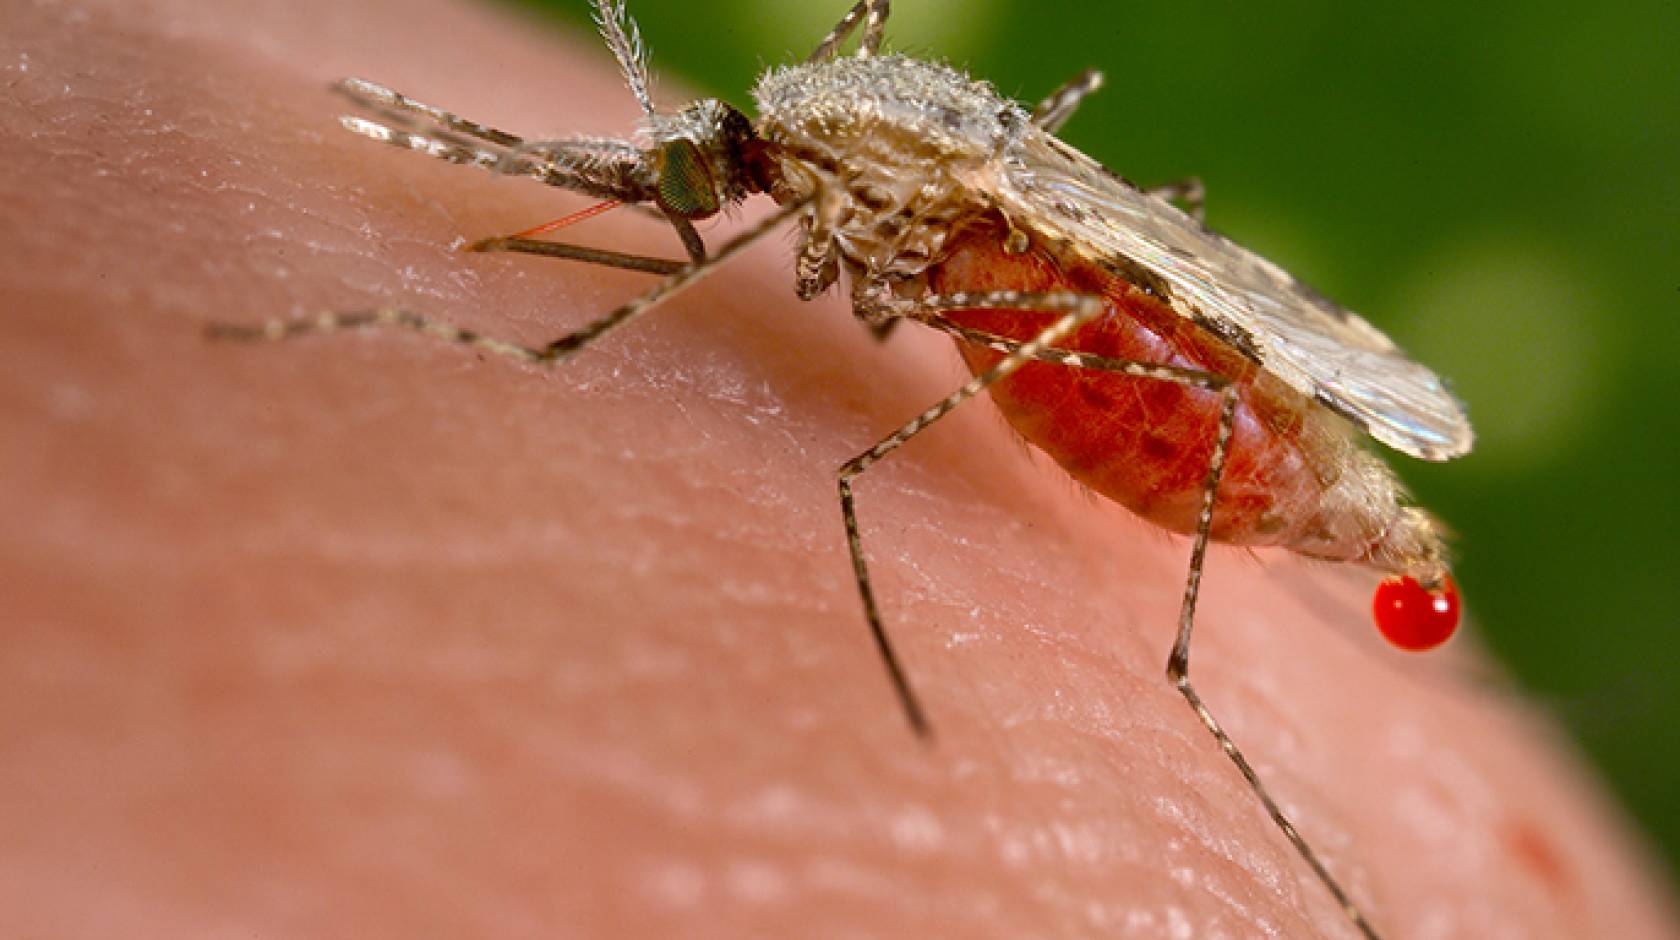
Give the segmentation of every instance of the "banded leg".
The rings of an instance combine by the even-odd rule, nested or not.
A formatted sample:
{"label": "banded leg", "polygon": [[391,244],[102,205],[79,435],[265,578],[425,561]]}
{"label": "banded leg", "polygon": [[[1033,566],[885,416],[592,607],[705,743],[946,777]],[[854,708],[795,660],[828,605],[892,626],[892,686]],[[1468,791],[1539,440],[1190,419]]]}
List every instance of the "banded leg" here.
{"label": "banded leg", "polygon": [[966,401],[1013,372],[1069,332],[1101,315],[1105,307],[1100,297],[1071,293],[1026,293],[1007,291],[937,295],[913,301],[871,300],[867,287],[860,289],[854,303],[876,306],[875,316],[865,316],[867,322],[878,323],[915,307],[936,311],[982,307],[1002,307],[1063,313],[1056,321],[984,373],[969,380],[963,386],[837,469],[838,493],[854,575],[871,633],[897,696],[914,733],[925,740],[931,737],[931,727],[885,630],[863,552],[852,487],[853,479]]}
{"label": "banded leg", "polygon": [[1071,117],[1083,99],[1100,88],[1105,80],[1103,74],[1095,69],[1087,68],[1053,92],[1034,108],[1031,119],[1034,124],[1051,134],[1056,133]]}
{"label": "banded leg", "polygon": [[1346,915],[1368,940],[1378,940],[1377,933],[1342,886],[1328,870],[1273,797],[1234,741],[1225,731],[1191,684],[1189,671],[1191,643],[1194,619],[1219,483],[1224,469],[1234,422],[1236,399],[1233,388],[1227,387],[1223,392],[1219,425],[1203,493],[1179,618],[1177,636],[1167,664],[1166,674],[1169,681],[1184,697],[1198,718],[1237,768],[1272,820],[1335,899]]}
{"label": "banded leg", "polygon": [[1156,379],[1208,390],[1220,390],[1230,383],[1227,379],[1215,373],[1175,366],[1102,356],[1050,345],[1026,351],[1027,343],[1012,338],[959,324],[935,312],[916,311],[905,314],[892,313],[895,323],[900,319],[910,319],[946,333],[963,341],[983,346],[1007,354],[1023,351],[1033,360],[1074,368],[1080,368],[1117,373],[1135,377]]}
{"label": "banded leg", "polygon": [[[1221,406],[1214,449],[1209,462],[1181,606],[1178,633],[1167,667],[1168,679],[1188,701],[1196,715],[1233,762],[1274,823],[1365,936],[1376,940],[1374,929],[1285,814],[1233,740],[1227,734],[1189,682],[1189,654],[1196,607],[1220,480],[1225,468],[1235,418],[1236,394],[1226,379],[1215,374],[1157,364],[1107,358],[1058,348],[1049,343],[1029,344],[957,324],[933,310],[872,309],[875,315],[916,320],[965,341],[984,345],[1001,352],[1075,368],[1088,368],[1152,378],[1221,392]],[[860,574],[859,585],[878,645],[886,643],[866,574]],[[896,684],[902,681],[901,671],[895,658],[883,651]],[[926,736],[926,719],[912,711],[911,725]],[[848,541],[855,544],[855,515],[847,514]],[[988,305],[981,303],[931,304],[946,309]],[[854,548],[854,567],[861,571],[861,561]]]}
{"label": "banded leg", "polygon": [[1205,206],[1206,190],[1201,178],[1193,176],[1147,189],[1147,193],[1163,200],[1181,202],[1188,213],[1199,222],[1205,221]]}
{"label": "banded leg", "polygon": [[877,55],[884,35],[884,24],[889,14],[890,0],[859,0],[847,12],[807,59],[806,64],[830,61],[861,20],[864,20],[864,30],[858,53],[860,57]]}
{"label": "banded leg", "polygon": [[963,341],[983,346],[1008,355],[1018,353],[1033,361],[1045,362],[1066,367],[1090,369],[1173,382],[1197,388],[1217,391],[1229,384],[1229,380],[1215,373],[1182,367],[1102,356],[1052,345],[1030,346],[1029,342],[971,327],[950,320],[940,311],[988,306],[983,303],[969,302],[977,296],[988,300],[1022,296],[1013,292],[997,291],[984,294],[951,294],[914,301],[895,298],[888,291],[873,289],[874,285],[863,285],[853,294],[854,313],[879,334],[900,321],[909,320],[931,327]]}
{"label": "banded leg", "polygon": [[889,14],[890,0],[876,0],[868,5],[868,10],[858,53],[860,57],[876,56],[884,39],[884,25]]}
{"label": "banded leg", "polygon": [[[289,339],[313,333],[325,333],[372,326],[401,328],[525,361],[546,364],[564,360],[616,328],[716,271],[720,266],[806,206],[804,201],[793,202],[726,242],[710,259],[700,264],[682,265],[659,285],[571,333],[543,345],[532,346],[485,335],[397,308],[325,314],[311,319],[275,319],[259,325],[212,323],[205,330],[211,339],[258,341]],[[626,266],[599,259],[562,255],[580,260]],[[634,259],[639,256],[619,256]]]}

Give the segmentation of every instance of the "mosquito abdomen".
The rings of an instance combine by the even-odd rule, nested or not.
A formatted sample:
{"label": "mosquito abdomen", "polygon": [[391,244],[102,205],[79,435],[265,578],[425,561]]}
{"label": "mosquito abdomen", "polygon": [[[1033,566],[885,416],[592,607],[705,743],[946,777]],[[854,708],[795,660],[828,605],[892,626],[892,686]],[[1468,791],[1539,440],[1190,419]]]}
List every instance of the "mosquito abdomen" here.
{"label": "mosquito abdomen", "polygon": [[[1386,465],[1357,446],[1350,425],[1272,377],[1235,349],[1199,327],[1117,273],[1039,245],[1021,255],[1008,254],[996,229],[977,229],[958,238],[945,260],[928,271],[934,291],[980,290],[1069,291],[1102,296],[1109,312],[1057,346],[1101,356],[1173,365],[1216,373],[1233,381],[1239,398],[1227,465],[1219,488],[1211,534],[1215,540],[1247,546],[1281,546],[1308,555],[1433,577],[1440,564],[1439,540],[1429,517],[1405,504],[1403,489]],[[1194,532],[1218,421],[1219,393],[1158,380],[1033,362],[992,388],[992,397],[1013,427],[1085,485],[1165,529],[1181,533]],[[975,309],[951,314],[962,325],[1022,340],[1035,336],[1054,315],[1034,311]],[[976,375],[998,362],[1000,352],[963,342],[959,350]]]}

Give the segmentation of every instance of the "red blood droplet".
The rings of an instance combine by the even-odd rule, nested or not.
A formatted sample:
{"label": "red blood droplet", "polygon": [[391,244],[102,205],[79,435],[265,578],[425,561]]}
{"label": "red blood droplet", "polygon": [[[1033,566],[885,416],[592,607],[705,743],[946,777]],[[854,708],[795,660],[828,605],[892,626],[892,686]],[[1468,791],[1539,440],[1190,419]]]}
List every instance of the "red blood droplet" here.
{"label": "red blood droplet", "polygon": [[1373,616],[1379,630],[1393,645],[1409,651],[1425,651],[1444,643],[1455,631],[1460,619],[1460,598],[1451,578],[1443,578],[1441,586],[1435,590],[1427,589],[1410,576],[1385,579],[1376,590],[1373,602]]}

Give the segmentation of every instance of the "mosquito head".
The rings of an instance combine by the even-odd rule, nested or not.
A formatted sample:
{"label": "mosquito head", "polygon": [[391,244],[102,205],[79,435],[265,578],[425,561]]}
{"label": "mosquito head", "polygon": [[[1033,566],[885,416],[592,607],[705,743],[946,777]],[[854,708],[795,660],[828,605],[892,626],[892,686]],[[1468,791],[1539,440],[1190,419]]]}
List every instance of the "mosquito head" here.
{"label": "mosquito head", "polygon": [[650,96],[646,51],[637,28],[625,10],[624,0],[594,0],[600,34],[617,60],[627,84],[643,111],[645,131],[653,146],[643,153],[637,181],[652,201],[668,214],[689,219],[705,218],[731,206],[753,192],[768,191],[771,161],[764,159],[764,145],[755,132],[750,120],[736,108],[716,99],[701,99],[673,114],[659,114]]}
{"label": "mosquito head", "polygon": [[764,191],[760,142],[749,119],[736,108],[716,99],[700,99],[671,115],[652,114],[646,120],[646,131],[653,144],[646,152],[647,167],[652,176],[650,188],[657,206],[669,213],[691,219],[708,217],[756,192]]}

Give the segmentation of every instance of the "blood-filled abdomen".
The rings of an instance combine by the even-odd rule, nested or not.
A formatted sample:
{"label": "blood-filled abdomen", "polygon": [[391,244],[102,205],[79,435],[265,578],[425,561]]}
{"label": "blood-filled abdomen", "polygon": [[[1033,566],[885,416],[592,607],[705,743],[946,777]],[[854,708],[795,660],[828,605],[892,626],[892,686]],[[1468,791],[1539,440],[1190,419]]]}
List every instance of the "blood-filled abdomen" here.
{"label": "blood-filled abdomen", "polygon": [[[1403,494],[1388,468],[1356,445],[1348,424],[1268,374],[1241,352],[1199,327],[1117,272],[1037,244],[1023,254],[1007,254],[995,229],[977,229],[953,242],[951,254],[927,273],[934,292],[1009,290],[1032,292],[1066,291],[1100,296],[1108,307],[1105,315],[1058,342],[1057,347],[1113,358],[1184,367],[1223,375],[1235,384],[1238,401],[1228,459],[1217,496],[1211,536],[1222,541],[1246,545],[1280,545],[1317,557],[1361,561],[1389,570],[1420,570],[1438,564],[1438,539],[1427,516],[1403,504]],[[1163,380],[1032,361],[992,388],[991,395],[1013,427],[1085,485],[1166,529],[1187,534],[1195,529],[1217,429],[1220,393]],[[974,309],[952,312],[949,319],[964,325],[1025,342],[1056,319],[1057,313],[1006,309]],[[976,375],[996,364],[1004,354],[964,341],[960,352]]]}

